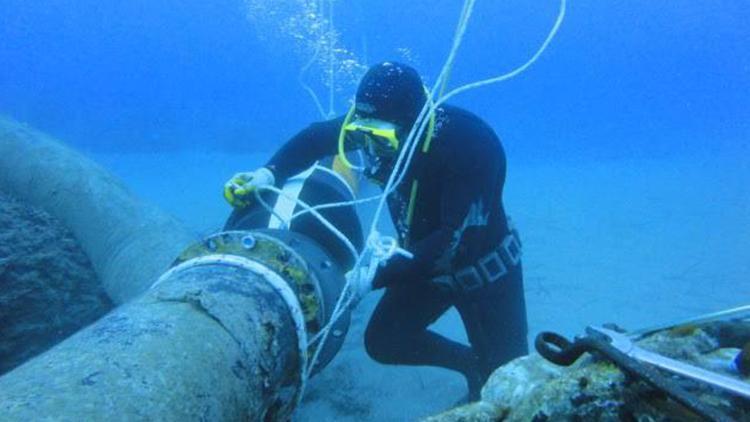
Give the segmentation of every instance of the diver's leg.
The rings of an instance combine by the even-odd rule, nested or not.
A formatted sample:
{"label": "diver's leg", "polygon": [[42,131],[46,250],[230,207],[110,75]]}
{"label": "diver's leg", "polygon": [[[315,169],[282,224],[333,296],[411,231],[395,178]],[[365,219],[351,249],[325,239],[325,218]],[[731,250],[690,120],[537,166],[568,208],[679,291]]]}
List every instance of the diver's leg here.
{"label": "diver's leg", "polygon": [[365,344],[368,354],[375,360],[382,363],[391,364],[421,365],[442,367],[463,373],[471,385],[479,375],[476,358],[470,347],[450,340],[426,328],[431,324],[452,305],[452,297],[438,290],[431,283],[417,282],[388,288],[373,313],[365,333]]}
{"label": "diver's leg", "polygon": [[456,305],[466,328],[469,340],[479,360],[479,365],[483,384],[496,368],[517,357],[528,354],[527,333],[527,319],[522,277],[522,269],[520,264],[510,270],[508,274],[496,282],[483,288],[465,295],[458,300]]}

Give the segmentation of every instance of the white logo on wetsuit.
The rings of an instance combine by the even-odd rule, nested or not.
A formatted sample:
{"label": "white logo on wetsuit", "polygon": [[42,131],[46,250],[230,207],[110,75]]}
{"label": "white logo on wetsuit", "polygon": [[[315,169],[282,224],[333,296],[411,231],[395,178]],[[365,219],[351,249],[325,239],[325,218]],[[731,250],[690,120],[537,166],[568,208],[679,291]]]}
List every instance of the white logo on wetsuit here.
{"label": "white logo on wetsuit", "polygon": [[489,212],[485,210],[482,198],[472,204],[469,208],[462,224],[454,233],[452,239],[448,248],[441,256],[438,260],[436,267],[444,270],[451,267],[451,263],[455,257],[456,251],[465,231],[471,227],[479,227],[486,226],[489,218]]}

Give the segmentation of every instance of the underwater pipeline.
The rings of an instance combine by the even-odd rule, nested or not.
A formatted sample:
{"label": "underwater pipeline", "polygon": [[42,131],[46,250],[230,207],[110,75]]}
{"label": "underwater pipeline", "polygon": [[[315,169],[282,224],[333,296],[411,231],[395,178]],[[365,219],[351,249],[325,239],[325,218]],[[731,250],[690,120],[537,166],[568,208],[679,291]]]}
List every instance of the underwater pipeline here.
{"label": "underwater pipeline", "polygon": [[[331,326],[329,340],[321,345],[308,343],[331,321],[335,303],[345,285],[344,271],[353,264],[349,251],[310,215],[297,218],[286,228],[273,222],[285,210],[291,215],[295,208],[282,203],[271,211],[257,207],[233,212],[224,230],[197,242],[175,221],[153,207],[139,202],[125,187],[97,165],[45,135],[10,119],[0,119],[0,189],[57,217],[73,231],[90,258],[104,286],[119,307],[46,352],[0,377],[0,420],[60,419],[65,420],[142,419],[177,420],[288,420],[300,397],[307,377],[324,367],[339,350],[350,324],[348,311]],[[304,180],[290,180],[298,197],[310,204],[350,200],[353,194],[339,177],[321,167],[306,172]],[[353,207],[322,211],[361,249],[363,236]],[[281,196],[265,196],[266,203],[283,202]],[[307,361],[314,350],[318,357],[311,369]]]}
{"label": "underwater pipeline", "polygon": [[121,304],[143,293],[152,281],[167,269],[169,264],[185,245],[191,242],[192,236],[175,220],[155,207],[137,199],[124,184],[100,166],[45,134],[21,123],[0,116],[0,189],[22,201],[45,211],[64,223],[72,232],[91,261],[105,290],[115,304]]}

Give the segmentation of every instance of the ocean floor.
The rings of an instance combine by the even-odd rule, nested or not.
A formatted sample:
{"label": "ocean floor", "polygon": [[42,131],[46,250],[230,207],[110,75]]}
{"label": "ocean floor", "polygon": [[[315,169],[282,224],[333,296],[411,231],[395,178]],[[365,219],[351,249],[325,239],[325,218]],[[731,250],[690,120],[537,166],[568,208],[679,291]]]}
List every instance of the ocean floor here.
{"label": "ocean floor", "polygon": [[[569,335],[580,333],[586,325],[613,322],[627,328],[638,328],[748,303],[750,264],[750,165],[741,157],[712,157],[704,156],[654,160],[510,163],[505,202],[524,240],[524,272],[531,340],[538,331],[553,330]],[[328,368],[309,383],[305,399],[295,420],[390,421],[411,420],[443,411],[464,395],[463,378],[441,369],[385,366],[372,361],[364,352],[361,336],[368,318],[380,295],[376,292],[364,300],[353,316],[353,325],[343,349]],[[244,156],[197,153],[180,153],[173,155],[96,155],[92,157],[116,173],[140,196],[155,203],[182,219],[199,237],[220,229],[230,210],[221,197],[223,182],[237,171],[253,169],[268,159],[267,155]],[[435,329],[449,336],[464,340],[459,317],[453,310],[436,323]]]}

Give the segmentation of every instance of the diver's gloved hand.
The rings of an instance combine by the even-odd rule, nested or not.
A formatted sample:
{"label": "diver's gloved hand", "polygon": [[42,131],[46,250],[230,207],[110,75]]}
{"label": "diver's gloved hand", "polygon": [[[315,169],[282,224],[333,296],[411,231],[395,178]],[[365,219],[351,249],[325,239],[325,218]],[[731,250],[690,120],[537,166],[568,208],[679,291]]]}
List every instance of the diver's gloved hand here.
{"label": "diver's gloved hand", "polygon": [[258,187],[266,185],[272,185],[276,182],[273,173],[264,166],[254,171],[237,173],[228,181],[224,184],[224,197],[229,204],[236,208],[242,208],[246,207],[252,203],[254,196],[254,192]]}
{"label": "diver's gloved hand", "polygon": [[360,265],[357,269],[350,271],[346,274],[347,283],[349,286],[349,291],[353,298],[351,303],[351,307],[355,307],[363,298],[373,290],[373,278],[374,274],[371,274],[370,268],[364,265]]}

